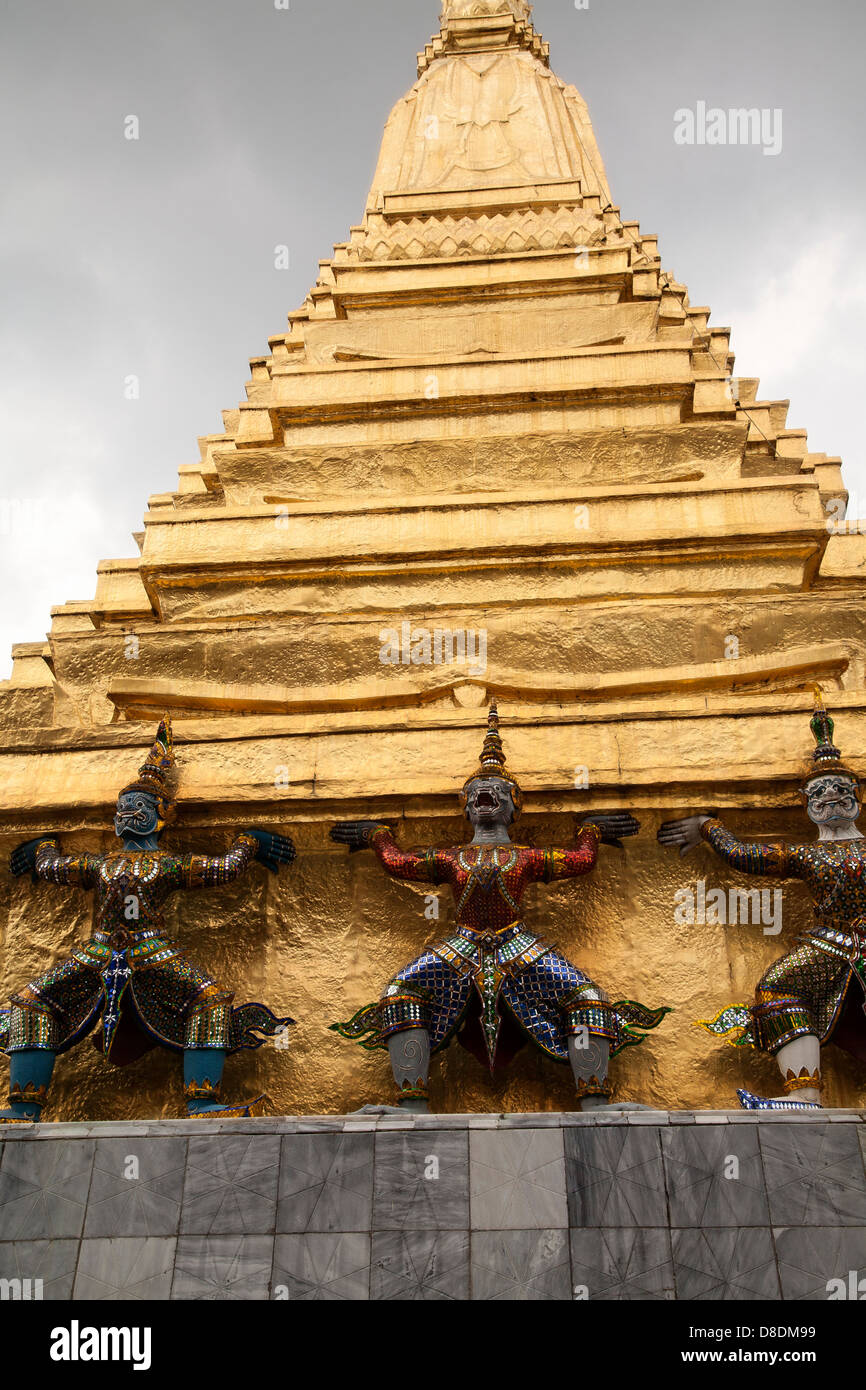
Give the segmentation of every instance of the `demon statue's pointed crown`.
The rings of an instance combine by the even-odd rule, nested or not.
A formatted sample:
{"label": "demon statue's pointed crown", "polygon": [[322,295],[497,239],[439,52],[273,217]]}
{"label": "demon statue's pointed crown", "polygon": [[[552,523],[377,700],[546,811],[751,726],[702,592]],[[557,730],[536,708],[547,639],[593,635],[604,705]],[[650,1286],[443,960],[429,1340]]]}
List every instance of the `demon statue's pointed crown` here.
{"label": "demon statue's pointed crown", "polygon": [[466,780],[460,794],[461,801],[465,808],[471,784],[478,779],[497,778],[509,783],[516,813],[520,811],[522,804],[522,791],[516,779],[508,770],[499,728],[499,719],[497,703],[494,699],[489,708],[487,729],[478,766]]}
{"label": "demon statue's pointed crown", "polygon": [[807,782],[817,777],[830,773],[838,773],[848,776],[859,784],[860,779],[857,773],[843,762],[841,753],[834,743],[835,724],[826,707],[821,686],[815,686],[815,708],[810,724],[816,745],[806,776]]}
{"label": "demon statue's pointed crown", "polygon": [[153,797],[157,804],[160,828],[171,818],[175,807],[175,799],[170,787],[171,774],[175,766],[171,719],[167,714],[159,725],[154,743],[144,763],[139,769],[138,778],[123,789],[121,795],[133,792],[143,792]]}

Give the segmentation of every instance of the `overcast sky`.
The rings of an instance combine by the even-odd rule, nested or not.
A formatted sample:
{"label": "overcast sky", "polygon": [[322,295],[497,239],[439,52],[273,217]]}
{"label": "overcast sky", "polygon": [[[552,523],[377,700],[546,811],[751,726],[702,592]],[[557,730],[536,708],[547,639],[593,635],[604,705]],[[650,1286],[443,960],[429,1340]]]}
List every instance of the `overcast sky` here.
{"label": "overcast sky", "polygon": [[[0,0],[0,582],[0,679],[8,673],[11,642],[43,640],[52,604],[93,596],[98,560],[131,554],[149,494],[176,488],[177,466],[197,460],[197,436],[221,429],[220,412],[243,399],[249,357],[262,354],[316,278],[318,264],[360,219],[388,109],[415,80],[415,55],[437,28],[438,0],[292,0],[288,11],[257,0]],[[866,459],[863,442],[866,181],[864,175],[866,4],[855,0],[600,0],[538,0],[533,20],[551,46],[552,67],[587,99],[615,199],[626,218],[659,235],[663,264],[688,285],[692,303],[711,305],[713,323],[732,326],[737,375],[762,377],[761,396],[792,399],[788,425],[808,428],[810,449],[842,456],[857,515],[866,516]],[[782,111],[782,152],[767,157],[760,147],[683,146],[674,142],[674,112],[701,102],[718,107],[756,107]],[[274,270],[276,244],[290,247],[290,269]],[[140,140],[123,138],[128,115],[140,120]],[[125,379],[140,379],[140,399],[124,399]]]}

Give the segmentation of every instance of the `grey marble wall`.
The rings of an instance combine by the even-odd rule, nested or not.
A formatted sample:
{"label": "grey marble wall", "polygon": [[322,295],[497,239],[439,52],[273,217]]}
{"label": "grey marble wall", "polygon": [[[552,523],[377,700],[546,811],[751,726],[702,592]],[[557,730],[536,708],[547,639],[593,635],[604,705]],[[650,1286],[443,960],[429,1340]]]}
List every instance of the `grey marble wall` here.
{"label": "grey marble wall", "polygon": [[826,1300],[834,1289],[866,1287],[866,1111],[759,1116],[738,1112],[604,1112],[596,1115],[370,1116],[15,1127],[0,1131],[0,1299],[16,1294],[15,1280],[40,1280],[43,1299],[632,1300]]}

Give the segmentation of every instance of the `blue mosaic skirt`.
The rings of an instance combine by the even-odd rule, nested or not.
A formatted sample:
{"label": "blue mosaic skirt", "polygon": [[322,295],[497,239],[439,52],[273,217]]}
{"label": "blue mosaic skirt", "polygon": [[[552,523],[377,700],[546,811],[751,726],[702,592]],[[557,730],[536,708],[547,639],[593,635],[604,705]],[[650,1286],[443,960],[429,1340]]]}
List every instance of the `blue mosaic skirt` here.
{"label": "blue mosaic skirt", "polygon": [[459,932],[429,948],[392,978],[380,1000],[361,1009],[346,1023],[335,1024],[332,1029],[367,1049],[387,1048],[389,1036],[413,1028],[427,1029],[432,1052],[442,1050],[467,1023],[473,1008],[481,1013],[481,1026],[491,1067],[495,1064],[501,1025],[506,1013],[540,1049],[560,1062],[569,1062],[568,1037],[583,1031],[608,1039],[612,1055],[645,1039],[640,1029],[656,1028],[669,1009],[652,1010],[630,999],[612,1003],[591,979],[554,949],[528,933],[522,923],[515,923],[509,933],[498,933],[495,945],[486,950],[472,935]]}

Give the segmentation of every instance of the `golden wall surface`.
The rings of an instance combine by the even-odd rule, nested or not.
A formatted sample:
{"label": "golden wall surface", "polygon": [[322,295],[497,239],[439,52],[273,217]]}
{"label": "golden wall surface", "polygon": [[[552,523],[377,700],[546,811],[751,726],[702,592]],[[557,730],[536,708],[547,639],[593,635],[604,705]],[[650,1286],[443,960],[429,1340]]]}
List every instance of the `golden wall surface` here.
{"label": "golden wall surface", "polygon": [[[328,1029],[377,996],[389,977],[446,928],[453,907],[440,889],[438,922],[422,888],[388,881],[369,852],[350,856],[327,839],[333,822],[360,816],[393,821],[403,846],[456,843],[466,836],[455,793],[478,759],[488,700],[498,698],[507,759],[527,792],[518,838],[539,845],[570,842],[576,814],[627,806],[643,824],[622,852],[605,848],[590,879],[530,891],[526,920],[617,997],[675,1009],[661,1028],[614,1063],[619,1097],[670,1108],[730,1106],[736,1086],[774,1087],[774,1062],[715,1043],[692,1023],[751,996],[757,978],[810,920],[804,888],[784,886],[784,928],[678,924],[675,893],[701,879],[712,887],[748,886],[702,847],[685,860],[662,854],[654,838],[661,819],[714,808],[742,835],[813,837],[796,795],[810,745],[812,686],[822,683],[846,759],[866,766],[866,537],[837,524],[845,498],[839,460],[809,451],[804,430],[787,428],[785,402],[760,400],[757,381],[734,377],[728,336],[662,267],[656,239],[619,217],[581,96],[554,76],[524,0],[453,3],[419,60],[419,80],[390,116],[364,218],[334,250],[305,302],[252,366],[246,399],[180,472],[177,492],[150,498],[138,557],[101,563],[94,598],[55,608],[48,640],[16,647],[12,680],[0,686],[0,854],[44,829],[61,831],[64,849],[109,847],[112,801],[140,763],[163,711],[174,716],[181,811],[165,848],[222,851],[238,828],[254,824],[293,835],[300,859],[276,880],[257,867],[235,887],[176,898],[169,920],[184,950],[237,992],[296,1018],[289,1052],[268,1046],[228,1062],[224,1093],[234,1100],[265,1089],[279,1113],[340,1113],[393,1097],[386,1054],[366,1054]],[[179,1060],[155,1051],[128,1069],[111,1069],[86,1041],[58,1064],[49,1119],[181,1115]],[[15,880],[0,873],[0,1002],[88,935],[90,906],[84,894]],[[571,1072],[528,1047],[496,1078],[454,1044],[432,1066],[432,1108],[453,1111],[573,1109]],[[827,1104],[862,1101],[866,1070],[830,1047]],[[485,646],[467,660],[440,635],[470,633]],[[384,660],[391,632],[400,640],[397,662]]]}

